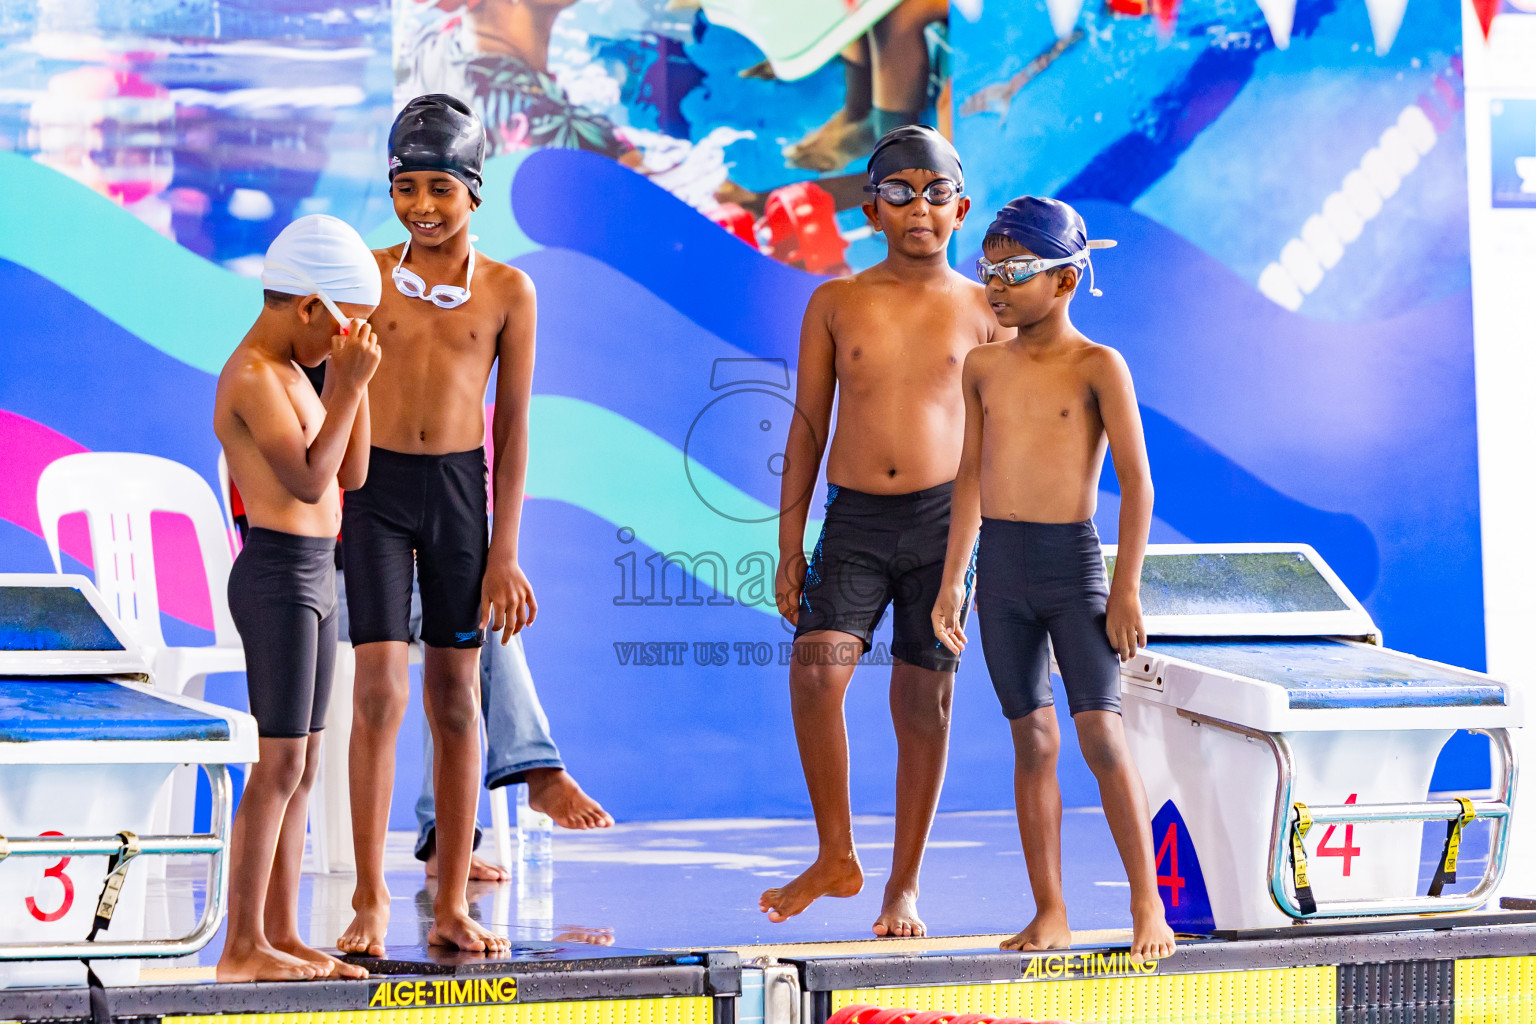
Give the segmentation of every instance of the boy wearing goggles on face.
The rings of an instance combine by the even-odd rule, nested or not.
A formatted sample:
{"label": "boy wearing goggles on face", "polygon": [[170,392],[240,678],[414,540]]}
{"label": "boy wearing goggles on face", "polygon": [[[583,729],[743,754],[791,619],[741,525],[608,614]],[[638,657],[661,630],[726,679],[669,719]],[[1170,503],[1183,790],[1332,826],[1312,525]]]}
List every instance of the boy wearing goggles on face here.
{"label": "boy wearing goggles on face", "polygon": [[[333,556],[341,514],[339,489],[360,487],[369,471],[369,413],[367,387],[381,356],[366,320],[380,300],[380,276],[373,256],[355,230],[333,217],[314,215],[297,220],[282,231],[269,248],[263,272],[264,302],[260,315],[222,370],[217,386],[214,425],[249,520],[245,543],[229,575],[229,608],[245,649],[250,710],[258,722],[260,760],[251,766],[231,836],[232,862],[228,933],[215,974],[220,981],[290,980],[323,977],[365,977],[367,972],[309,947],[301,938],[297,917],[308,799],[314,781],[335,662],[338,614]],[[300,369],[330,363],[326,391],[318,395]]]}
{"label": "boy wearing goggles on face", "polygon": [[[470,918],[467,897],[480,779],[480,650],[487,625],[505,644],[537,614],[533,590],[518,563],[518,535],[524,486],[536,315],[533,283],[518,269],[475,254],[469,232],[470,213],[478,206],[486,139],[482,123],[464,103],[445,94],[429,94],[406,103],[389,135],[391,196],[408,241],[373,253],[385,282],[374,321],[383,358],[370,388],[374,446],[368,483],[345,501],[342,535],[350,636],[357,660],[349,770],[357,881],[353,899],[354,920],[337,943],[344,952],[383,957],[391,897],[384,878],[384,849],[393,784],[395,740],[409,701],[408,653],[413,575],[420,581],[424,707],[433,743],[436,817],[433,835],[439,881],[428,942],[472,951],[505,952],[510,943]],[[494,528],[488,524],[485,394],[493,367],[496,371],[494,423]],[[562,770],[567,789],[587,799]]]}
{"label": "boy wearing goggles on face", "polygon": [[[1128,749],[1120,716],[1120,664],[1146,642],[1138,588],[1151,517],[1153,492],[1139,412],[1128,367],[1116,350],[1091,342],[1073,327],[1067,311],[1093,249],[1115,244],[1089,241],[1081,216],[1065,203],[1025,196],[1008,204],[988,229],[978,270],[998,324],[1018,330],[1014,340],[970,352],[963,370],[964,446],[955,486],[943,586],[932,612],[932,631],[956,654],[965,648],[964,607],[972,557],[985,660],[1014,739],[1017,814],[1037,916],[1001,948],[1029,950],[1067,947],[1072,943],[1061,887],[1061,798],[1055,770],[1060,740],[1050,681],[1050,658],[1054,651],[1085,760],[1096,776],[1106,817],[1129,877],[1134,931],[1130,954],[1140,961],[1171,956],[1175,942],[1158,892],[1149,811],[1142,782]],[[1093,519],[1106,442],[1111,449],[1121,492],[1117,569],[1110,587]]]}
{"label": "boy wearing goggles on face", "polygon": [[[851,831],[848,748],[842,703],[854,669],[888,606],[894,604],[890,703],[898,740],[897,811],[893,865],[873,934],[900,937],[926,934],[916,908],[919,868],[946,766],[950,706],[958,657],[934,640],[928,618],[940,582],[948,527],[950,488],[958,465],[964,412],[958,378],[967,353],[1000,334],[981,288],[948,267],[946,245],[968,210],[959,158],[947,140],[930,127],[909,125],[885,134],[870,159],[866,216],[887,238],[890,253],[882,263],[851,277],[828,281],[814,292],[804,317],[798,366],[797,407],[786,445],[781,497],[777,598],[782,615],[796,626],[790,685],[794,723],[820,840],[816,861],[792,882],[763,892],[759,905],[775,923],[798,914],[819,896],[854,896],[864,882]],[[819,473],[836,394],[838,427],[827,460],[828,499],[822,535],[808,564],[803,547],[809,500]]]}

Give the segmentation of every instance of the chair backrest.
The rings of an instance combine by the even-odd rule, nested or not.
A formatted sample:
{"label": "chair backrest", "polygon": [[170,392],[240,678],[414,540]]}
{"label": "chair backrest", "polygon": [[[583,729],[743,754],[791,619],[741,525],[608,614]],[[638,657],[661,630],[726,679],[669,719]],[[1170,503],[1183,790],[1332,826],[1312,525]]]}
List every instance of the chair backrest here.
{"label": "chair backrest", "polygon": [[151,532],[151,514],[156,511],[188,516],[194,526],[213,613],[216,646],[241,645],[227,606],[227,588],[232,559],[222,511],[210,487],[195,471],[177,462],[141,453],[86,452],[63,457],[49,464],[38,478],[37,499],[39,519],[56,570],[62,571],[58,524],[64,515],[83,511],[87,515],[97,589],[142,646],[165,647],[160,618]]}

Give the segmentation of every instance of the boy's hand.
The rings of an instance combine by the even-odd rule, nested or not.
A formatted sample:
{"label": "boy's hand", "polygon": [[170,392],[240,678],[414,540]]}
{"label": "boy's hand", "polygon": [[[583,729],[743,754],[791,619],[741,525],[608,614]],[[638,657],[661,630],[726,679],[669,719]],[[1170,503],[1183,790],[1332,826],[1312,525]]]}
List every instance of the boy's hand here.
{"label": "boy's hand", "polygon": [[537,613],[537,606],[531,585],[515,559],[492,559],[488,563],[482,584],[481,613],[480,628],[502,633],[501,642],[505,646],[514,634],[533,622]]}
{"label": "boy's hand", "polygon": [[331,336],[330,372],[337,375],[339,383],[360,387],[367,385],[379,365],[381,354],[379,346],[373,335],[371,324],[358,318],[350,321],[348,334]]}
{"label": "boy's hand", "polygon": [[1109,639],[1122,661],[1129,661],[1140,648],[1146,645],[1146,634],[1139,595],[1118,590],[1112,587],[1107,606],[1106,631]]}
{"label": "boy's hand", "polygon": [[963,631],[960,612],[965,600],[963,583],[956,582],[943,586],[931,614],[935,636],[952,652],[958,655],[962,653],[968,641]]}
{"label": "boy's hand", "polygon": [[795,552],[781,558],[776,577],[775,591],[778,608],[782,616],[793,625],[798,625],[798,613],[806,568],[806,560],[803,553]]}

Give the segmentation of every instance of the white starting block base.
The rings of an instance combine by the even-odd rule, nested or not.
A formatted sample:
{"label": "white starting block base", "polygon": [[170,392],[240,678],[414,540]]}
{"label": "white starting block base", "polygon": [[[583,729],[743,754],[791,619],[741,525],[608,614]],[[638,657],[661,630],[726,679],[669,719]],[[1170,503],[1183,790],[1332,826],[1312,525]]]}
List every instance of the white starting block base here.
{"label": "white starting block base", "polygon": [[[1153,814],[1171,800],[1194,848],[1215,929],[1238,930],[1286,926],[1293,920],[1276,906],[1268,885],[1275,800],[1280,771],[1268,743],[1180,716],[1175,708],[1125,694],[1122,708],[1129,745],[1144,778]],[[1312,805],[1359,803],[1414,803],[1426,801],[1437,756],[1454,731],[1310,732],[1283,734],[1296,756],[1294,799]],[[1314,826],[1306,838],[1310,883],[1318,901],[1384,898],[1414,893],[1418,884],[1423,822]],[[1167,850],[1160,851],[1158,876],[1182,881],[1179,907],[1172,906],[1172,884],[1162,886],[1170,919],[1176,930],[1194,930],[1192,920],[1179,921],[1179,911],[1199,907],[1190,864],[1184,863],[1176,873]],[[1161,848],[1169,833],[1160,820],[1153,846]]]}
{"label": "white starting block base", "polygon": [[[156,796],[173,767],[167,764],[93,765],[0,764],[0,835],[18,837],[60,833],[69,836],[103,835],[122,829],[149,834]],[[0,942],[35,943],[80,941],[88,935],[107,872],[106,856],[54,858],[14,856],[0,862]],[[111,926],[100,934],[103,940],[123,941],[144,938],[147,859],[128,872]],[[85,983],[85,968],[79,961],[0,962],[0,987],[69,985]],[[105,984],[132,984],[138,980],[137,960],[100,960],[92,965]]]}

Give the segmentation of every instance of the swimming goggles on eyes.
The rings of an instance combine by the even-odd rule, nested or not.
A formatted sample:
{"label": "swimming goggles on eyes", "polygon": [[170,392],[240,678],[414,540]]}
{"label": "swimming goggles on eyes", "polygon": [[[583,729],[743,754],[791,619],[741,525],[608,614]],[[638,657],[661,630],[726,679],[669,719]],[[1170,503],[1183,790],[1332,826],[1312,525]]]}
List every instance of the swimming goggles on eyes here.
{"label": "swimming goggles on eyes", "polygon": [[408,297],[424,299],[443,309],[457,308],[471,298],[470,285],[474,273],[475,251],[471,244],[465,286],[437,285],[428,292],[424,280],[417,274],[402,265],[411,245],[407,239],[398,263],[392,272],[392,279],[398,291]]}
{"label": "swimming goggles on eyes", "polygon": [[289,273],[306,287],[310,288],[337,322],[340,335],[348,335],[350,330],[350,319],[339,308],[330,297],[311,280],[307,274],[289,264],[267,261],[266,266]]}
{"label": "swimming goggles on eyes", "polygon": [[963,188],[950,180],[941,178],[932,181],[920,191],[903,180],[888,180],[876,185],[864,185],[864,191],[877,196],[893,206],[904,206],[910,204],[920,195],[931,205],[945,205],[964,194]]}
{"label": "swimming goggles on eyes", "polygon": [[985,286],[994,275],[1010,286],[1021,284],[1046,270],[1056,267],[1085,261],[1090,275],[1090,293],[1096,296],[1103,294],[1094,285],[1090,250],[1113,247],[1118,243],[1111,240],[1090,240],[1084,248],[1069,256],[1049,260],[1031,256],[1011,257],[994,263],[983,257],[977,260],[976,273],[978,280]]}

